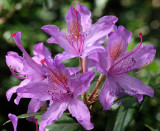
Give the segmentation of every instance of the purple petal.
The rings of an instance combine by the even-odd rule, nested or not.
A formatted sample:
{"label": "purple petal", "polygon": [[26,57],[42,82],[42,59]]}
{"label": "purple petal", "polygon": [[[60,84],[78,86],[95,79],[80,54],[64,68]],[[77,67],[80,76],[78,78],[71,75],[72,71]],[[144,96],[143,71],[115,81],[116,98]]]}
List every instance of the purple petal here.
{"label": "purple petal", "polygon": [[74,77],[75,76],[78,74],[80,74],[80,68],[78,67],[67,67],[66,69],[69,71],[70,75]]}
{"label": "purple petal", "polygon": [[41,43],[34,45],[34,46],[33,50],[34,48],[34,52],[33,52],[35,56],[33,58],[35,62],[36,60],[36,63],[40,64],[40,61],[45,58],[51,58],[51,53],[48,49],[48,48],[43,45],[43,43]]}
{"label": "purple petal", "polygon": [[70,35],[79,36],[76,34],[80,34],[78,33],[82,32],[81,19],[79,12],[71,6],[70,7],[68,13],[66,17],[67,27],[67,29]]}
{"label": "purple petal", "polygon": [[31,99],[31,100],[28,106],[28,110],[27,113],[33,113],[38,111],[43,104],[45,104],[45,101],[40,101],[35,99]]}
{"label": "purple petal", "polygon": [[141,103],[143,99],[143,95],[138,94],[134,96],[137,97],[139,103]]}
{"label": "purple petal", "polygon": [[14,103],[18,105],[22,97],[21,96],[17,96],[14,101]]}
{"label": "purple petal", "polygon": [[107,59],[108,61],[106,52],[100,53],[96,52],[91,54],[88,56],[88,58],[92,63],[94,65],[96,70],[100,73],[106,75],[108,75],[108,72],[107,72],[110,67],[111,64],[109,60],[108,62]]}
{"label": "purple petal", "polygon": [[[106,37],[112,30],[114,26],[114,25],[117,21],[118,20],[117,17],[113,16],[105,16],[101,18],[100,18],[98,22],[92,25],[88,31],[86,32],[87,36],[85,42],[84,48],[86,48],[86,46],[92,46],[94,44],[98,44],[96,43],[103,44],[98,42],[99,40],[104,42],[104,41]],[[103,37],[103,41],[102,39]]]}
{"label": "purple petal", "polygon": [[46,131],[46,126],[50,125],[60,118],[63,113],[66,109],[67,107],[67,103],[65,102],[61,103],[55,103],[51,105],[43,115],[41,119],[41,121],[39,127],[39,131]]}
{"label": "purple petal", "polygon": [[92,71],[95,66],[93,62],[89,59],[88,58],[87,56],[86,58],[86,72]]}
{"label": "purple petal", "polygon": [[7,53],[6,58],[6,62],[9,68],[13,69],[17,72],[19,72],[23,73],[23,58],[20,56],[15,52],[10,51],[10,52]]}
{"label": "purple petal", "polygon": [[69,103],[68,108],[69,112],[71,113],[73,117],[75,117],[80,124],[87,130],[90,130],[94,128],[94,127],[90,120],[90,113],[87,107],[80,99],[76,98],[75,99],[71,99]]}
{"label": "purple petal", "polygon": [[115,98],[114,97],[115,94],[118,87],[117,84],[108,77],[105,82],[102,88],[101,89],[99,96],[99,100],[103,107],[103,110],[107,110],[111,108],[109,107],[111,107],[113,103]]}
{"label": "purple petal", "polygon": [[11,88],[6,92],[7,101],[8,100],[9,102],[12,96],[14,92],[15,93],[18,88],[20,88],[20,86],[15,86]]}
{"label": "purple petal", "polygon": [[73,58],[77,56],[76,53],[74,56],[74,54],[67,51],[63,51],[63,52],[56,55],[59,60],[62,61]]}
{"label": "purple petal", "polygon": [[14,131],[18,131],[17,130],[18,119],[16,115],[9,113],[8,116],[12,123],[14,128]]}
{"label": "purple petal", "polygon": [[53,37],[50,37],[47,41],[47,43],[56,43],[54,44],[58,43]]}
{"label": "purple petal", "polygon": [[38,66],[38,64],[34,62],[33,65],[31,62],[30,64],[30,60],[29,62],[25,56],[24,57],[23,66],[24,64],[23,72],[24,70],[26,77],[27,75],[27,78],[32,80],[33,81],[39,81],[44,79],[45,78],[42,72],[42,70],[40,66],[39,64]]}
{"label": "purple petal", "polygon": [[83,32],[87,31],[90,27],[92,23],[91,17],[91,13],[88,8],[82,5],[78,4],[77,5],[77,11],[80,13],[81,17],[81,23],[83,30]]}
{"label": "purple petal", "polygon": [[69,71],[65,69],[65,66],[61,63],[61,59],[60,61],[59,58],[58,59],[57,54],[54,59],[55,60],[49,59],[45,59],[45,61],[48,67],[45,66],[43,67],[46,72],[47,75],[51,73],[51,69],[55,74],[56,72],[58,77],[60,72],[61,73],[65,75],[70,76],[69,73]]}
{"label": "purple petal", "polygon": [[55,39],[56,43],[60,45],[64,50],[72,52],[73,50],[72,46],[70,45],[68,41],[68,37],[64,32],[60,31],[58,27],[54,25],[46,25],[41,28],[41,29],[47,33]]}
{"label": "purple petal", "polygon": [[99,45],[91,45],[93,46],[89,46],[85,48],[83,53],[81,57],[82,58],[84,58],[89,55],[95,52],[104,52],[105,48],[103,46]]}
{"label": "purple petal", "polygon": [[18,86],[15,86],[9,89],[6,93],[7,100],[10,101],[11,97],[12,97],[13,93],[15,93],[17,89],[22,87],[26,85],[31,81],[27,79],[23,80]]}
{"label": "purple petal", "polygon": [[74,78],[72,81],[73,82],[72,85],[71,89],[74,90],[74,96],[77,96],[82,94],[87,91],[90,86],[90,84],[94,77],[94,71],[89,71],[91,72],[87,72],[77,76],[75,80]]}
{"label": "purple petal", "polygon": [[[28,106],[28,110],[27,113],[32,113],[37,112],[40,108],[41,106],[45,104],[45,101],[40,101],[35,99],[31,99],[31,100]],[[35,117],[31,117],[27,118],[27,120],[31,121],[35,121]]]}
{"label": "purple petal", "polygon": [[144,84],[143,82],[136,78],[132,76],[123,74],[124,75],[115,75],[114,77],[115,79],[118,83],[125,91],[127,93],[132,96],[136,96],[138,99],[140,103],[142,101],[142,97],[139,96],[142,95],[147,95],[151,97],[153,97],[154,93],[154,91],[151,87]]}
{"label": "purple petal", "polygon": [[126,95],[126,94],[121,88],[121,87],[117,85],[117,87],[118,87],[120,88],[116,88],[116,90],[115,94],[117,99]]}
{"label": "purple petal", "polygon": [[31,98],[36,99],[42,101],[50,100],[51,98],[52,97],[48,94],[47,90],[49,86],[49,85],[43,82],[38,82],[40,83],[35,83],[29,84],[25,86],[22,88],[18,88],[17,91],[18,96],[25,98]]}
{"label": "purple petal", "polygon": [[112,62],[112,60],[114,61],[120,57],[121,55],[125,53],[128,46],[128,44],[130,40],[132,33],[133,32],[131,32],[123,27],[124,26],[119,26],[117,30],[110,35],[108,40],[107,43],[107,49],[108,55],[110,58]]}

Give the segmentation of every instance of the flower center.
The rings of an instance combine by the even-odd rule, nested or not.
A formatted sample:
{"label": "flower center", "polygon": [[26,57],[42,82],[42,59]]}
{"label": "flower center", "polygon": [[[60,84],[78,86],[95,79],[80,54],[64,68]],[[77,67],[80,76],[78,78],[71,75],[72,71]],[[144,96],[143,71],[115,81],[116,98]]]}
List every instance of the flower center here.
{"label": "flower center", "polygon": [[70,91],[68,84],[68,80],[69,82],[67,75],[59,69],[56,69],[56,71],[53,71],[47,64],[44,59],[40,61],[42,62],[41,63],[49,70],[48,81],[49,81],[48,86],[49,87],[47,91],[50,96],[52,97],[52,101],[55,102],[61,102],[66,100],[73,94]]}
{"label": "flower center", "polygon": [[[141,41],[138,47],[135,49],[130,53],[121,59],[112,66],[111,67],[109,70],[109,74],[116,75],[124,74],[132,70],[132,68],[136,63],[136,61],[131,55],[137,52],[137,51],[140,47],[142,44],[143,39],[142,38],[142,33],[139,33],[139,34]],[[141,67],[137,68],[139,70],[138,72],[142,69],[148,65],[149,65],[150,62],[147,63],[147,64]],[[117,55],[112,55],[115,57],[113,58],[117,58],[115,56],[118,56],[120,54],[118,53],[117,53],[118,52],[119,52],[118,50],[115,54]]]}

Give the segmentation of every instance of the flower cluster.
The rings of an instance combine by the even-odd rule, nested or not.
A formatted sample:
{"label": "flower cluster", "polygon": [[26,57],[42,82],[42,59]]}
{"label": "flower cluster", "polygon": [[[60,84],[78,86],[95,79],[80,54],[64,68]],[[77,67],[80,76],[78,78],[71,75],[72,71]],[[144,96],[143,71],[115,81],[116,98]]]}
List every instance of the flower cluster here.
{"label": "flower cluster", "polygon": [[[21,98],[32,98],[29,104],[27,113],[37,112],[43,104],[44,105],[49,100],[49,106],[46,112],[42,116],[38,131],[45,131],[46,126],[50,125],[60,118],[64,111],[68,109],[71,115],[76,118],[79,123],[87,130],[90,130],[94,128],[91,119],[89,108],[98,98],[103,107],[104,111],[110,109],[115,99],[123,96],[127,94],[137,98],[140,104],[143,99],[143,95],[147,95],[153,98],[154,91],[151,87],[144,84],[138,79],[128,74],[130,72],[134,70],[138,70],[138,72],[152,61],[155,55],[155,48],[151,45],[142,45],[142,34],[140,33],[141,42],[136,48],[128,52],[126,50],[131,37],[132,33],[121,25],[117,27],[115,24],[118,19],[114,16],[105,16],[101,18],[94,24],[92,24],[91,16],[91,12],[84,6],[77,4],[77,9],[70,7],[66,18],[68,34],[64,33],[55,25],[45,25],[41,29],[51,36],[47,41],[49,43],[56,43],[64,49],[64,53],[56,55],[53,60],[50,51],[41,43],[35,45],[33,49],[34,57],[30,57],[22,45],[21,40],[21,32],[13,33],[12,36],[19,49],[23,52],[23,56],[19,56],[16,52],[10,51],[6,56],[6,62],[11,71],[12,74],[16,77],[23,80],[20,85],[10,88],[6,94],[9,102],[13,93],[18,93],[14,103],[18,104]],[[94,77],[93,67],[100,73],[99,79],[93,92],[87,96],[85,92],[90,88],[90,84]],[[67,59],[73,58],[78,56],[80,64],[80,68],[76,67],[65,67],[61,62]],[[9,116],[14,126],[14,130],[16,131],[17,119],[15,115],[9,114]],[[106,79],[99,93],[100,84],[106,77]],[[107,36],[108,38],[106,48],[102,45],[105,41]],[[29,117],[28,120],[35,121],[35,117]]]}

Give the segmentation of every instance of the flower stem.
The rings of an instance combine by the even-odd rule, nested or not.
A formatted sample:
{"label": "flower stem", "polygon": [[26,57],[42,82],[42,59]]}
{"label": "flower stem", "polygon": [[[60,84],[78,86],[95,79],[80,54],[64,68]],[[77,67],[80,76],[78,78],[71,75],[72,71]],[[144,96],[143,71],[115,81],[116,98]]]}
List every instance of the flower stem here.
{"label": "flower stem", "polygon": [[105,76],[106,75],[101,74],[98,79],[97,83],[94,90],[93,91],[91,95],[88,99],[88,101],[91,101],[94,95],[99,87]]}
{"label": "flower stem", "polygon": [[82,58],[79,58],[79,62],[81,71],[82,74],[83,72],[83,67],[82,62]]}
{"label": "flower stem", "polygon": [[[82,64],[83,72],[84,74],[86,71],[86,58],[84,58],[83,61],[83,66]],[[86,105],[87,103],[86,92],[85,92],[81,95],[83,95],[83,100]]]}
{"label": "flower stem", "polygon": [[87,72],[86,71],[86,58],[84,58],[83,61],[83,73]]}
{"label": "flower stem", "polygon": [[[79,58],[80,67],[81,69],[81,73],[85,73],[86,71],[86,59],[85,57],[82,61],[82,58]],[[87,104],[86,92],[82,94],[82,98],[85,104]]]}

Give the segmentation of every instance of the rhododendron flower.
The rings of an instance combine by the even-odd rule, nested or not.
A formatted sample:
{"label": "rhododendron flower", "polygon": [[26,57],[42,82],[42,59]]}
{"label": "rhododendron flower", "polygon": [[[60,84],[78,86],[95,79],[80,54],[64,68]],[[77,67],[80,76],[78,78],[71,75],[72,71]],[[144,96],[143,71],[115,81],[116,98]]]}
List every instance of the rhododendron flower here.
{"label": "rhododendron flower", "polygon": [[90,54],[96,51],[101,51],[105,49],[102,45],[106,37],[112,30],[114,26],[118,19],[114,16],[105,16],[99,19],[98,22],[92,25],[91,16],[91,12],[86,7],[79,4],[77,4],[77,11],[74,7],[70,7],[66,18],[68,34],[64,33],[65,32],[60,31],[58,27],[54,25],[46,25],[42,27],[42,31],[43,30],[51,36],[51,37],[52,38],[48,39],[48,43],[56,43],[60,45],[64,50],[64,52],[63,53],[58,55],[59,59],[63,60],[75,57],[79,57],[84,58]]}
{"label": "rhododendron flower", "polygon": [[[34,47],[34,51],[33,52],[34,56],[32,59],[25,50],[21,43],[21,32],[16,32],[18,33],[13,33],[12,36],[15,41],[16,44],[23,53],[23,57],[19,56],[17,53],[12,51],[8,52],[7,56],[6,57],[6,62],[11,71],[14,76],[20,79],[24,79],[20,84],[20,85],[13,87],[7,91],[6,95],[8,100],[9,101],[10,101],[12,94],[16,92],[17,89],[22,87],[27,84],[33,82],[37,82],[43,80],[45,77],[43,73],[42,72],[40,60],[44,59],[45,58],[51,58],[51,54],[47,48],[43,45],[43,43],[36,44]],[[29,105],[28,112],[28,113],[32,113],[37,111],[44,102],[36,100],[31,100]],[[17,96],[16,100],[15,98],[15,103],[18,104],[21,97],[19,96]]]}
{"label": "rhododendron flower", "polygon": [[18,119],[16,115],[9,113],[8,116],[12,123],[14,128],[14,131],[18,131],[17,130]]}
{"label": "rhododendron flower", "polygon": [[18,94],[22,97],[29,98],[38,99],[39,101],[43,101],[50,100],[50,105],[47,111],[43,114],[39,128],[40,131],[45,131],[46,126],[47,126],[53,123],[60,118],[63,113],[67,108],[72,115],[72,116],[76,118],[79,123],[86,129],[88,130],[93,128],[93,124],[90,121],[90,113],[87,107],[78,97],[80,95],[84,93],[89,87],[92,80],[94,76],[94,72],[93,71],[85,73],[82,74],[75,77],[74,78],[70,76],[69,71],[65,68],[63,64],[62,65],[56,56],[54,60],[50,59],[44,59],[41,61],[43,64],[43,70],[44,74],[48,77],[44,81],[32,83],[27,85],[22,88],[17,89]]}
{"label": "rhododendron flower", "polygon": [[[108,110],[111,106],[112,105],[115,98],[114,95],[116,95],[116,97],[120,97],[126,94],[126,93],[132,96],[134,96],[138,98],[139,104],[143,99],[143,95],[147,95],[151,97],[153,97],[154,93],[154,91],[151,87],[144,84],[138,79],[134,77],[127,74],[129,72],[135,70],[140,70],[146,66],[152,61],[155,56],[155,52],[156,52],[153,46],[151,45],[141,45],[142,43],[142,34],[140,33],[141,42],[140,45],[131,51],[130,52],[126,52],[127,47],[131,37],[132,33],[124,28],[123,26],[119,26],[114,32],[109,35],[109,39],[108,39],[106,52],[101,54],[99,53],[93,54],[88,57],[93,60],[96,64],[96,67],[97,71],[107,76],[107,78],[101,90],[99,95],[99,99],[101,103],[103,106],[104,110]],[[123,88],[124,90],[121,89]]]}

